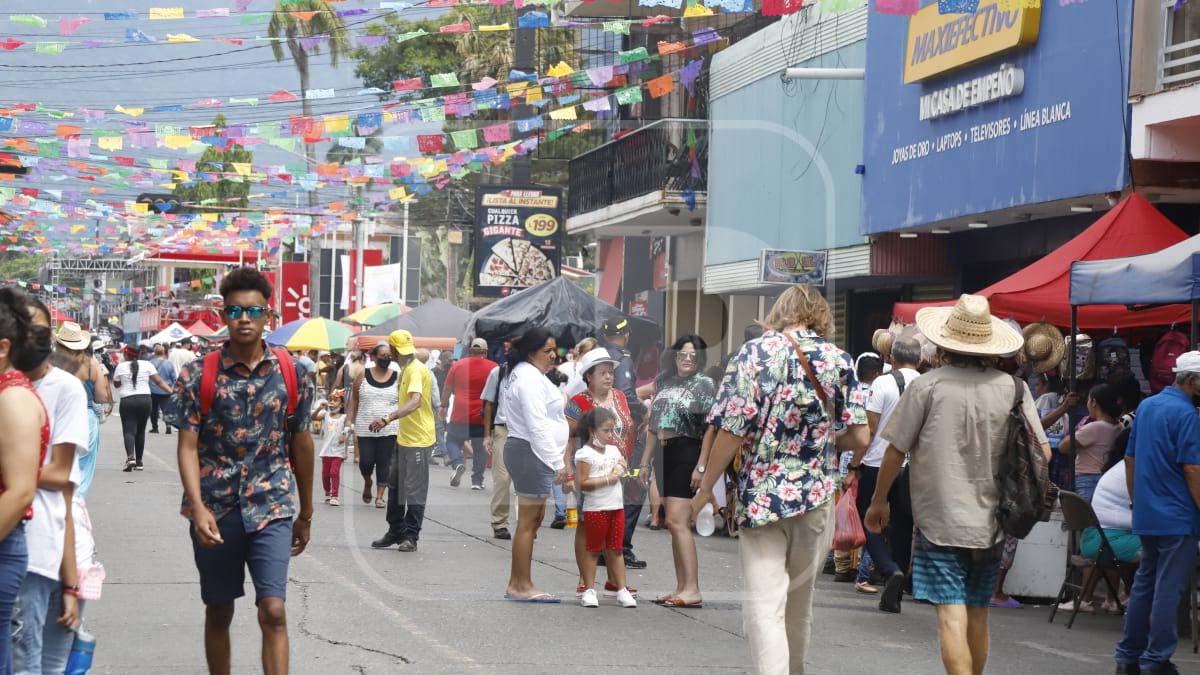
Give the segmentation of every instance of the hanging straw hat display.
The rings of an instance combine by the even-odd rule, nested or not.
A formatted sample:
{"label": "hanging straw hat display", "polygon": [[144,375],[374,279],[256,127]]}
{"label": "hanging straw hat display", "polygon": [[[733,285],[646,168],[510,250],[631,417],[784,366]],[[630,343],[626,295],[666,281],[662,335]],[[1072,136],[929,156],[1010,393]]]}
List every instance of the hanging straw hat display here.
{"label": "hanging straw hat display", "polygon": [[1053,370],[1061,365],[1066,353],[1066,342],[1061,332],[1055,326],[1043,321],[1028,325],[1022,331],[1025,341],[1021,354],[1035,373],[1043,373]]}
{"label": "hanging straw hat display", "polygon": [[986,297],[964,294],[953,307],[927,307],[917,311],[916,326],[932,343],[949,352],[974,356],[1008,356],[1016,353],[1023,346],[1023,338],[1020,332],[990,313],[990,307]]}

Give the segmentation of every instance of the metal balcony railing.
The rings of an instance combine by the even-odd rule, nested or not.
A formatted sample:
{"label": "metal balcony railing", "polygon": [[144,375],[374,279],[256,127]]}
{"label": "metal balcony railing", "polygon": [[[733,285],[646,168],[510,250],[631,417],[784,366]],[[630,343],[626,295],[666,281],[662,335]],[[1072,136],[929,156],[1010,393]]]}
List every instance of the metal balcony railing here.
{"label": "metal balcony railing", "polygon": [[[569,163],[568,217],[580,214],[658,191],[677,193],[707,191],[708,124],[706,120],[675,119],[671,118],[657,121],[572,158]],[[695,148],[695,162],[692,161],[691,147]]]}
{"label": "metal balcony railing", "polygon": [[1179,4],[1174,0],[1162,0],[1162,20],[1163,44],[1159,60],[1159,82],[1163,87],[1171,88],[1200,78],[1200,7],[1193,3]]}

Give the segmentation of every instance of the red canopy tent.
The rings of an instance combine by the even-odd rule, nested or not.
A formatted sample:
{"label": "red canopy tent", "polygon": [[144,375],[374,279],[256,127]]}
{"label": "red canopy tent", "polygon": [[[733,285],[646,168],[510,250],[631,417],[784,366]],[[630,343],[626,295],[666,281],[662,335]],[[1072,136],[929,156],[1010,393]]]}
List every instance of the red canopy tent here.
{"label": "red canopy tent", "polygon": [[197,321],[186,329],[188,332],[197,337],[211,337],[216,332],[203,321]]}
{"label": "red canopy tent", "polygon": [[[1023,324],[1044,320],[1058,327],[1071,327],[1071,307],[1069,301],[1071,263],[1080,260],[1102,260],[1156,252],[1189,237],[1140,195],[1133,192],[1087,229],[1054,251],[1020,271],[976,293],[989,298],[992,314],[1002,318],[1012,318]],[[1190,308],[1182,304],[1137,311],[1122,305],[1078,306],[1078,326],[1083,329],[1128,328],[1189,322]],[[951,306],[954,300],[934,303],[896,303],[893,311],[895,318],[904,323],[914,323],[917,310],[929,306]]]}

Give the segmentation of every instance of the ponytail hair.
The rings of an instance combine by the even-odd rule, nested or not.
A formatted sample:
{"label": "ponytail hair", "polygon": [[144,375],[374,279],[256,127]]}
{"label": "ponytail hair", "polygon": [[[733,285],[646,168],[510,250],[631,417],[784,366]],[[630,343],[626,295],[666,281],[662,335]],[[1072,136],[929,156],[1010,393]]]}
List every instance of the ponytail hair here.
{"label": "ponytail hair", "polygon": [[138,377],[140,356],[139,351],[134,346],[125,346],[124,353],[130,364],[132,386],[136,387]]}

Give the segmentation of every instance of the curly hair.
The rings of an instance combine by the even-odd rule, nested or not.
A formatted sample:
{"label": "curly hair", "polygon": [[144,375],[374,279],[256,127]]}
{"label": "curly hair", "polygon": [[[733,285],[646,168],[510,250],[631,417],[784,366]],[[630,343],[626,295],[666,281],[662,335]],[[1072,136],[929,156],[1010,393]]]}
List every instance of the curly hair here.
{"label": "curly hair", "polygon": [[230,272],[223,277],[219,289],[221,296],[226,299],[233,293],[241,291],[259,291],[263,296],[265,300],[270,300],[272,293],[272,287],[268,280],[258,269],[248,266],[243,266]]}
{"label": "curly hair", "polygon": [[764,323],[770,329],[779,331],[791,326],[802,324],[822,337],[833,338],[832,314],[828,302],[815,286],[800,284],[788,288],[782,292],[773,305]]}

